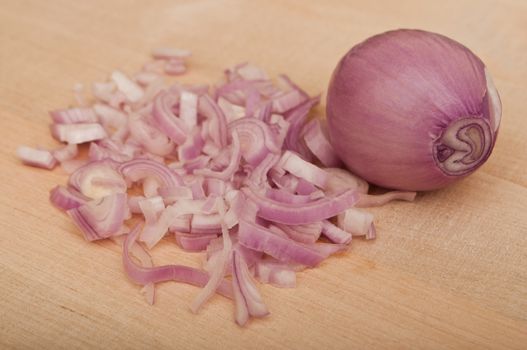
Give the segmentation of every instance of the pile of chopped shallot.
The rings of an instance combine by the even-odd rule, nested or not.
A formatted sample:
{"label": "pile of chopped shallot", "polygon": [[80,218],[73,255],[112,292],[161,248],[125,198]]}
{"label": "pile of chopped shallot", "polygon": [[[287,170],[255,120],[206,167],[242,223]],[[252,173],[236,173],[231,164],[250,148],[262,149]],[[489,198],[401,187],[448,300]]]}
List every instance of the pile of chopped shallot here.
{"label": "pile of chopped shallot", "polygon": [[[78,107],[51,111],[51,135],[65,145],[53,150],[20,147],[17,154],[25,164],[50,169],[59,164],[70,176],[66,186],[58,186],[50,191],[50,202],[70,216],[88,242],[110,238],[122,245],[124,270],[131,280],[143,286],[148,303],[153,304],[156,282],[177,281],[201,287],[190,307],[196,313],[204,303],[217,293],[234,300],[234,319],[240,325],[245,325],[250,317],[262,317],[270,314],[254,281],[285,288],[296,287],[296,271],[317,266],[332,254],[346,251],[355,235],[373,240],[375,233],[372,214],[359,208],[381,205],[394,199],[414,200],[415,192],[392,192],[370,196],[366,182],[343,169],[328,140],[323,119],[307,117],[319,100],[319,96],[311,97],[283,74],[272,80],[264,70],[249,64],[241,64],[226,70],[221,81],[211,86],[199,85],[167,84],[167,75],[184,74],[190,51],[164,48],[154,50],[153,59],[137,74],[130,76],[120,71],[112,72],[108,81],[92,84],[92,97],[87,98],[81,84],[74,87]],[[180,249],[207,255],[202,269],[179,265],[155,266],[149,253],[166,235],[174,235]],[[88,144],[88,154],[80,157],[78,144]]]}

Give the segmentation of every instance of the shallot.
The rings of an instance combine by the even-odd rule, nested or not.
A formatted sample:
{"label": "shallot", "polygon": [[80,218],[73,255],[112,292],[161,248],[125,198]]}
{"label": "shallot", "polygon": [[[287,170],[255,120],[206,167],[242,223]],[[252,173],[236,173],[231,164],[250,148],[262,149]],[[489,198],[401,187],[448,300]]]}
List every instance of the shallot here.
{"label": "shallot", "polygon": [[441,35],[419,30],[395,30],[374,36],[352,48],[341,60],[334,71],[328,91],[327,104],[327,116],[331,142],[336,152],[351,171],[376,185],[403,190],[431,190],[443,187],[471,174],[489,158],[496,141],[501,119],[501,101],[489,72],[482,61],[466,47],[451,39]]}

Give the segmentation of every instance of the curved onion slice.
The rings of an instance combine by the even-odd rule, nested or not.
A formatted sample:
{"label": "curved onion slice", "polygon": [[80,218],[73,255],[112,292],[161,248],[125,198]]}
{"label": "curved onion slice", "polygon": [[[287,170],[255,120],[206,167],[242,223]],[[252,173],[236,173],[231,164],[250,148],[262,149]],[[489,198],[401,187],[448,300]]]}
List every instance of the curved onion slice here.
{"label": "curved onion slice", "polygon": [[93,161],[77,169],[70,177],[68,184],[75,189],[79,191],[86,196],[95,199],[101,198],[116,193],[125,193],[127,188],[126,183],[117,170],[115,170],[115,163],[108,160],[101,161]]}
{"label": "curved onion slice", "polygon": [[259,164],[267,155],[269,152],[276,153],[280,153],[280,146],[278,145],[274,135],[268,125],[262,121],[255,118],[242,118],[233,122],[228,125],[229,131],[236,130],[240,139],[243,158],[250,164],[254,166]]}
{"label": "curved onion slice", "polygon": [[377,195],[360,194],[356,207],[362,208],[380,206],[385,204],[394,200],[412,201],[415,199],[417,192],[397,191],[390,191],[383,194]]}
{"label": "curved onion slice", "polygon": [[91,201],[79,207],[70,209],[67,212],[77,226],[82,232],[86,240],[91,241],[106,238],[119,233],[123,224],[125,219],[129,216],[129,211],[127,205],[127,195],[123,193],[116,193],[105,197]]}
{"label": "curved onion slice", "polygon": [[221,224],[223,248],[217,264],[211,272],[211,276],[206,285],[195,298],[191,305],[192,312],[197,313],[201,307],[215,292],[221,285],[224,280],[224,277],[231,252],[232,247],[232,243],[229,232],[224,222],[225,209],[220,205],[220,215],[222,220]]}
{"label": "curved onion slice", "polygon": [[236,307],[235,318],[237,323],[242,326],[247,322],[249,316],[260,317],[267,316],[269,312],[263,301],[261,296],[253,282],[252,278],[244,258],[235,250],[232,251],[232,283],[235,303]]}
{"label": "curved onion slice", "polygon": [[293,262],[312,267],[317,265],[324,260],[324,256],[312,249],[288,239],[277,235],[271,231],[261,226],[250,223],[244,220],[239,221],[238,235],[239,243],[247,248],[263,252],[281,261],[288,262]]}
{"label": "curved onion slice", "polygon": [[[130,257],[130,249],[135,243],[140,232],[140,225],[136,225],[127,236],[123,248],[123,263],[125,271],[131,280],[138,284],[145,285],[149,283],[155,283],[169,281],[174,281],[202,287],[207,284],[209,277],[206,272],[190,267],[179,265],[167,265],[149,268],[136,265]],[[217,289],[217,292],[225,297],[232,298],[232,288],[227,281],[221,280]]]}
{"label": "curved onion slice", "polygon": [[248,188],[241,189],[247,196],[251,200],[259,207],[258,216],[270,221],[291,225],[300,224],[307,224],[323,220],[334,216],[353,206],[359,198],[353,190],[346,191],[334,197],[327,197],[319,200],[304,204],[286,204],[272,200],[263,196]]}
{"label": "curved onion slice", "polygon": [[198,113],[206,117],[210,121],[209,126],[209,133],[212,139],[218,147],[223,147],[227,145],[227,125],[225,117],[221,109],[213,99],[209,95],[203,94],[205,95],[201,95],[198,101]]}
{"label": "curved onion slice", "polygon": [[183,144],[185,141],[187,136],[188,130],[187,126],[184,121],[174,114],[172,109],[177,103],[179,99],[178,96],[167,91],[161,91],[154,100],[153,109],[153,116],[160,130],[161,130],[171,139],[177,144]]}
{"label": "curved onion slice", "polygon": [[[133,244],[130,251],[133,256],[138,259],[142,266],[150,268],[154,266],[152,259],[148,252],[139,244]],[[155,283],[147,283],[140,292],[145,295],[146,301],[151,305],[153,305],[155,300]],[[115,243],[119,244],[122,250],[125,240],[126,236],[115,236],[111,238]]]}
{"label": "curved onion slice", "polygon": [[135,159],[121,164],[118,169],[121,174],[128,180],[134,182],[150,177],[155,179],[161,187],[175,187],[183,185],[182,179],[174,172],[164,164],[148,159]]}

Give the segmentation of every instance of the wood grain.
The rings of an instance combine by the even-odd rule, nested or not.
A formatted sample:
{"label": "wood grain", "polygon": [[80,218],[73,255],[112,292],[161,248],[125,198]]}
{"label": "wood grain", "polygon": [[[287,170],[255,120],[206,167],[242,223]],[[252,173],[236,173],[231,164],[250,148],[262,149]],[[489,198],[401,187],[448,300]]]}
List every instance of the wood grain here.
{"label": "wood grain", "polygon": [[[527,99],[527,2],[522,0],[370,1],[127,1],[3,0],[0,7],[0,124],[3,136],[0,140],[0,221],[0,348],[113,348],[346,349],[354,348],[517,349],[527,348],[527,121],[524,110]],[[48,204],[48,190],[66,179],[60,170],[49,172],[20,166],[13,153],[19,144],[55,146],[48,133],[48,110],[73,103],[71,88],[75,82],[87,83],[105,78],[114,67],[133,73],[147,60],[151,47],[172,46],[192,49],[191,72],[183,80],[201,83],[215,80],[225,67],[244,61],[254,62],[274,74],[285,72],[312,94],[323,92],[336,61],[354,44],[375,33],[399,27],[421,28],[447,34],[468,46],[487,63],[504,102],[504,114],[498,142],[491,158],[477,173],[448,189],[419,195],[415,203],[396,203],[374,210],[380,235],[375,242],[355,241],[349,254],[327,260],[319,269],[301,272],[296,290],[285,290],[263,285],[262,292],[273,315],[241,329],[234,324],[232,303],[217,296],[195,317],[188,306],[198,290],[189,286],[170,283],[159,285],[156,306],[147,306],[138,290],[123,274],[119,249],[110,242],[86,244],[68,219]],[[154,251],[155,263],[179,262],[198,266],[201,257],[177,251],[170,238]],[[324,104],[316,112],[323,115]]]}

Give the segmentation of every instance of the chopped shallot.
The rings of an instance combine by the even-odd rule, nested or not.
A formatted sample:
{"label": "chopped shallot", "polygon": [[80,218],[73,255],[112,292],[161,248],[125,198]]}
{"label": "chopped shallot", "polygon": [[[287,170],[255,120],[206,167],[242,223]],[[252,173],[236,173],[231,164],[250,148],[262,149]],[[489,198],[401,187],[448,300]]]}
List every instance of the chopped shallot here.
{"label": "chopped shallot", "polygon": [[[394,199],[412,201],[416,192],[390,192],[379,195],[368,194],[368,183],[343,169],[329,142],[319,118],[306,123],[310,111],[319,102],[320,96],[311,97],[284,74],[273,81],[263,69],[246,63],[226,69],[224,80],[215,85],[165,85],[163,74],[184,74],[191,51],[169,48],[160,48],[152,50],[153,60],[131,77],[118,70],[112,71],[109,81],[92,84],[93,104],[83,97],[80,85],[75,91],[80,106],[52,111],[51,136],[67,145],[52,151],[21,147],[16,152],[24,164],[51,169],[58,163],[71,174],[67,185],[52,188],[49,199],[54,206],[68,213],[87,241],[110,238],[121,244],[124,270],[132,281],[143,286],[149,304],[153,304],[157,282],[172,281],[191,284],[202,288],[190,306],[195,313],[217,293],[234,300],[234,320],[243,327],[251,317],[262,317],[270,314],[255,281],[289,288],[297,286],[297,271],[318,265],[332,254],[346,252],[354,235],[372,239],[376,234],[372,213],[356,208],[382,205]],[[172,233],[179,247],[188,252],[202,252],[207,260],[201,269],[180,265],[155,266],[149,253],[161,241]],[[87,152],[79,152],[78,144],[88,143]]]}
{"label": "chopped shallot", "polygon": [[21,160],[24,164],[36,167],[44,168],[49,169],[53,169],[57,163],[56,159],[54,157],[50,151],[44,150],[36,149],[24,146],[20,146],[17,150],[17,155]]}

